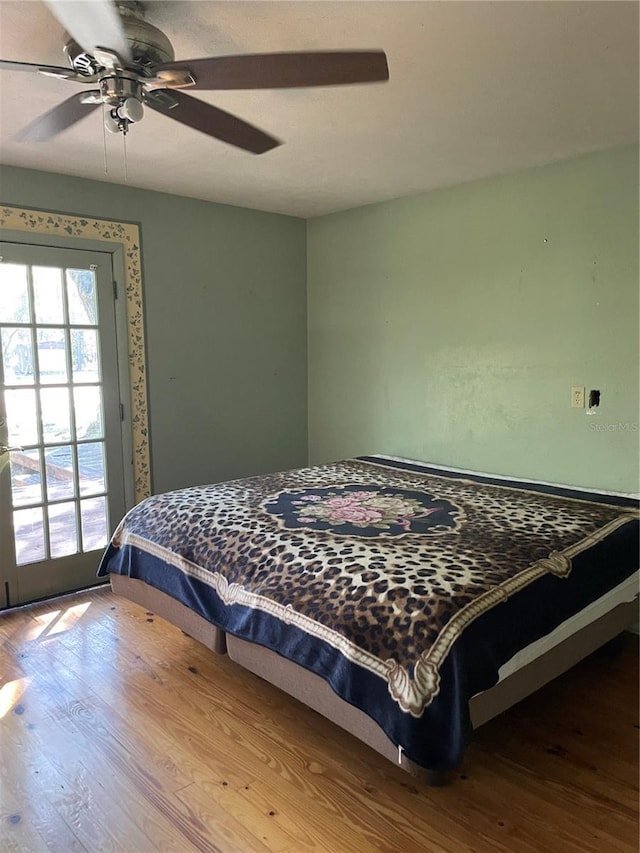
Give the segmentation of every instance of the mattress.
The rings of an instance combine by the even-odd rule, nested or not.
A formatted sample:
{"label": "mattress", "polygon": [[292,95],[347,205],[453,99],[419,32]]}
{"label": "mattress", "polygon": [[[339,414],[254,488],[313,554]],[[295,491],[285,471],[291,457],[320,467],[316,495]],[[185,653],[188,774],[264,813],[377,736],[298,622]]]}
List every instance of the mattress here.
{"label": "mattress", "polygon": [[547,635],[521,649],[508,661],[499,668],[499,682],[508,677],[548,652],[585,627],[622,604],[632,602],[638,598],[640,574],[637,570],[634,574],[604,595],[590,604],[574,616],[566,620]]}
{"label": "mattress", "polygon": [[513,477],[494,473],[443,465],[435,463],[429,463],[407,457],[379,454],[375,454],[375,458],[426,467],[431,470],[454,473],[458,475],[467,474],[474,478],[483,478],[492,481],[510,483],[516,482],[536,486],[548,486],[553,488],[568,489],[578,492],[585,491],[590,494],[625,498],[633,500],[640,500],[640,493],[598,489],[592,488],[584,489],[580,486],[552,481],[524,478],[513,479]]}

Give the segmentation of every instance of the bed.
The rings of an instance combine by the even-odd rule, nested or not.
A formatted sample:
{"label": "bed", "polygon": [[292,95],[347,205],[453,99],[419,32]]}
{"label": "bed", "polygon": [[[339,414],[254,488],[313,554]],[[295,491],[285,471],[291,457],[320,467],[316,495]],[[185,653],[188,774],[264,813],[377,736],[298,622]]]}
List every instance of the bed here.
{"label": "bed", "polygon": [[519,701],[638,620],[639,503],[634,497],[503,478],[383,456],[369,456],[151,496],[129,512],[118,526],[102,560],[98,575],[109,576],[114,591],[157,613],[215,651],[224,654],[336,722],[406,770],[440,783],[460,763],[474,728]]}

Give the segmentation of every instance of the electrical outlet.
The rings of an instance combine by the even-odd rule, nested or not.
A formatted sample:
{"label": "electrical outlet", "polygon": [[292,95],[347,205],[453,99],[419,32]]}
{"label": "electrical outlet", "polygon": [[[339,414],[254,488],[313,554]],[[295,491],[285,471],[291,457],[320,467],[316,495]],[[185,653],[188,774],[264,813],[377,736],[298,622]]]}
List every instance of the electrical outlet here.
{"label": "electrical outlet", "polygon": [[571,391],[571,407],[576,408],[584,408],[585,402],[585,388],[582,386],[572,386]]}

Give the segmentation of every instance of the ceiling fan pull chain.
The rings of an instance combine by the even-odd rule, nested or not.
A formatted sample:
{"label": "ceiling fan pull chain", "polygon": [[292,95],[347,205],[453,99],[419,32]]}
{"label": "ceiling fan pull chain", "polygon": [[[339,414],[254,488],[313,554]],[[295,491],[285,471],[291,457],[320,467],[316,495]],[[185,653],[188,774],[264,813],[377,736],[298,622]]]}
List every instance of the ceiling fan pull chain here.
{"label": "ceiling fan pull chain", "polygon": [[124,183],[128,185],[128,179],[127,156],[127,135],[126,130],[122,133],[123,139],[123,143],[124,165]]}
{"label": "ceiling fan pull chain", "polygon": [[106,114],[105,106],[103,103],[102,114],[102,128],[103,140],[104,162],[104,171],[105,175],[108,174],[108,158],[107,154],[106,131],[106,124],[105,126]]}

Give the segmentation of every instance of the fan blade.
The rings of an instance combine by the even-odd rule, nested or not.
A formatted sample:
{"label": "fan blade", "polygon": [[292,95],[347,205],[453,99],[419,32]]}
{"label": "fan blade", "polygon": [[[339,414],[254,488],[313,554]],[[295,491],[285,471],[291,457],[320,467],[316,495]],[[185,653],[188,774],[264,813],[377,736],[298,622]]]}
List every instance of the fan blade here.
{"label": "fan blade", "polygon": [[263,153],[281,144],[279,141],[250,124],[218,108],[176,90],[146,93],[145,101],[149,107],[188,126],[235,146],[256,154]]}
{"label": "fan blade", "polygon": [[130,47],[125,35],[121,20],[116,8],[110,0],[45,0],[51,11],[77,43],[91,54],[99,47],[107,48],[116,53],[122,59],[131,59]]}
{"label": "fan blade", "polygon": [[383,51],[336,51],[332,52],[298,52],[226,56],[162,63],[154,71],[159,78],[163,71],[187,70],[195,79],[195,89],[205,90],[286,88],[352,84],[369,82],[386,81],[389,77],[386,55]]}
{"label": "fan blade", "polygon": [[42,142],[50,139],[83,118],[100,105],[96,103],[86,103],[82,100],[91,93],[85,92],[80,92],[67,99],[46,113],[38,117],[23,129],[17,136],[18,140],[24,142]]}
{"label": "fan blade", "polygon": [[77,73],[72,67],[63,67],[5,60],[0,60],[0,70],[37,72],[57,77],[76,77]]}

